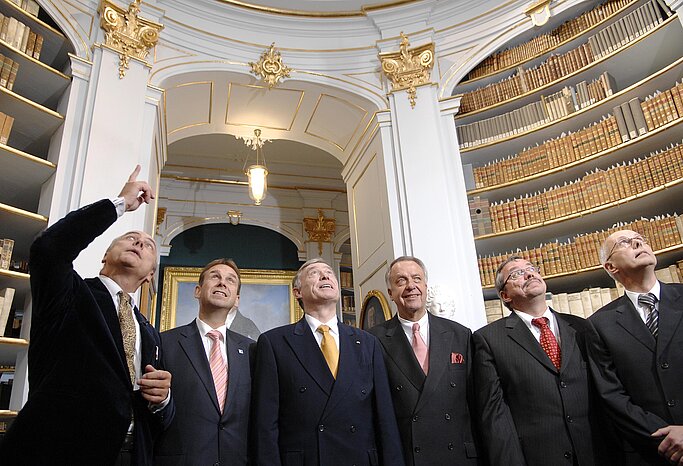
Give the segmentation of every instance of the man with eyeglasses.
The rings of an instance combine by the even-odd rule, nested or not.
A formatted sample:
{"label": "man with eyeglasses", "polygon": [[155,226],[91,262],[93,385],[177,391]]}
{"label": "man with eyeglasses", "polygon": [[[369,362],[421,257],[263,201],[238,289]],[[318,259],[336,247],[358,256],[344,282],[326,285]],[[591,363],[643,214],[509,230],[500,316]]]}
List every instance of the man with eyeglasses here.
{"label": "man with eyeglasses", "polygon": [[598,333],[588,348],[593,375],[609,416],[622,435],[629,465],[660,465],[670,464],[683,465],[683,285],[659,283],[654,272],[657,260],[645,238],[632,230],[621,230],[610,235],[600,248],[600,258],[606,272],[625,287],[625,294],[599,310],[589,319]]}
{"label": "man with eyeglasses", "polygon": [[524,465],[533,466],[563,465],[602,466],[621,463],[610,451],[608,439],[600,425],[600,419],[595,409],[597,398],[589,381],[585,343],[592,330],[588,322],[577,316],[555,313],[545,302],[546,284],[535,265],[518,256],[511,256],[497,268],[495,284],[499,297],[512,312],[509,316],[489,324],[474,333],[474,380],[482,437],[492,466]]}

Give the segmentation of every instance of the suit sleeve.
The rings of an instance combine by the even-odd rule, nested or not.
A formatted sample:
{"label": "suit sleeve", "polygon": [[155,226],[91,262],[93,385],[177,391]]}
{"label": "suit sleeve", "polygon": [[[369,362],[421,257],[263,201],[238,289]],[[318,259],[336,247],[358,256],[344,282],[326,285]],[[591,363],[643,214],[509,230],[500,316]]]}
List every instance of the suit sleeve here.
{"label": "suit sleeve", "polygon": [[660,428],[669,424],[655,414],[647,411],[632,402],[617,373],[609,349],[597,331],[587,332],[587,343],[589,367],[595,385],[604,405],[607,415],[616,426],[618,430],[624,434],[632,444],[655,452],[660,440],[654,439],[649,435]]}
{"label": "suit sleeve", "polygon": [[373,361],[373,377],[375,404],[375,413],[378,449],[380,453],[380,464],[402,466],[404,465],[404,461],[401,442],[397,424],[383,355],[380,343],[374,336],[369,336],[372,341]]}
{"label": "suit sleeve", "polygon": [[516,428],[508,405],[505,400],[496,366],[496,362],[486,338],[477,332],[473,335],[474,349],[474,363],[473,372],[476,389],[476,401],[477,411],[480,421],[480,432],[488,453],[489,462],[492,466],[503,465],[513,465],[522,466],[526,464]]}
{"label": "suit sleeve", "polygon": [[251,455],[257,465],[280,466],[281,462],[279,450],[279,427],[278,423],[279,409],[279,383],[277,363],[271,343],[267,335],[261,335],[257,343],[256,353],[255,374],[252,392],[252,425],[253,431],[251,444],[253,449]]}
{"label": "suit sleeve", "polygon": [[73,262],[80,252],[105,231],[117,220],[116,210],[111,200],[105,199],[72,212],[51,226],[36,238],[30,249],[31,288],[33,299],[33,324],[58,320],[58,313],[68,307],[65,301],[69,299],[75,285],[74,277]]}

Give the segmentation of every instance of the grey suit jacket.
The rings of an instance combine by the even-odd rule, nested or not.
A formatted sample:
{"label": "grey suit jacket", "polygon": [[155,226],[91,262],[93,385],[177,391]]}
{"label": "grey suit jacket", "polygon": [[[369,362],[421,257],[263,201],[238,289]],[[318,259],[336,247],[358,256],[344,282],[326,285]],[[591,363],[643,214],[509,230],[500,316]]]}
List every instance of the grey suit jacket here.
{"label": "grey suit jacket", "polygon": [[562,359],[561,368],[557,370],[523,321],[514,313],[506,318],[493,322],[474,333],[474,372],[481,431],[492,465],[529,465],[540,466],[570,464],[582,466],[601,466],[609,464],[620,464],[615,452],[610,451],[598,414],[598,399],[590,383],[588,370],[585,340],[593,330],[586,320],[576,316],[554,313],[558,321]]}
{"label": "grey suit jacket", "polygon": [[380,340],[387,369],[393,402],[402,442],[406,465],[477,465],[477,455],[474,438],[471,411],[474,407],[471,378],[471,331],[458,323],[429,314],[429,369],[427,377],[423,372],[396,316],[369,330]]}
{"label": "grey suit jacket", "polygon": [[192,320],[189,324],[161,333],[163,344],[168,346],[168,351],[164,353],[165,367],[173,374],[171,392],[176,402],[176,416],[170,427],[157,442],[155,450],[155,465],[211,465],[216,463],[235,465],[248,465],[248,440],[251,385],[251,363],[256,342],[229,330],[226,333],[226,348],[228,363],[228,388],[224,410],[221,415],[210,367],[196,322]]}
{"label": "grey suit jacket", "polygon": [[656,341],[649,331],[628,298],[624,296],[603,307],[589,318],[598,334],[589,346],[591,369],[595,377],[597,386],[606,406],[610,418],[628,441],[623,447],[630,453],[629,464],[668,464],[656,451],[659,441],[650,437],[651,433],[668,424],[683,425],[683,285],[662,283],[659,306],[659,332]]}

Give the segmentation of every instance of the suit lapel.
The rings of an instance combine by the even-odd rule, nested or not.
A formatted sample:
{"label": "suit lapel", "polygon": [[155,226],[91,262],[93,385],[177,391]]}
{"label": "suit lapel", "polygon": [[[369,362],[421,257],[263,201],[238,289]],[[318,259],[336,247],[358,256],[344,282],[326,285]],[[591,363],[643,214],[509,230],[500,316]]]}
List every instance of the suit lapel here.
{"label": "suit lapel", "polygon": [[680,302],[681,296],[678,290],[674,287],[661,283],[659,310],[659,326],[657,342],[657,351],[660,355],[664,350],[672,341],[676,335],[680,335],[679,328],[683,319],[683,307]]}
{"label": "suit lapel", "polygon": [[[387,354],[396,364],[400,370],[416,389],[421,391],[425,382],[426,377],[416,358],[413,350],[408,341],[399,321],[396,315],[389,321],[385,334],[380,336]],[[432,362],[432,357],[430,353],[430,366]]]}
{"label": "suit lapel", "polygon": [[360,338],[355,338],[352,328],[338,322],[340,351],[337,377],[332,387],[330,397],[323,414],[323,418],[328,413],[332,412],[335,406],[342,400],[352,384],[361,362],[361,353],[362,351]]}
{"label": "suit lapel", "polygon": [[196,323],[194,319],[192,322],[184,326],[181,331],[181,335],[178,341],[182,349],[199,378],[203,384],[216,410],[220,410],[217,398],[216,391],[211,371],[204,347]]}
{"label": "suit lapel", "polygon": [[445,371],[450,363],[450,350],[453,345],[453,338],[454,334],[438,320],[429,315],[429,368],[421,395],[416,406],[416,411],[419,411],[424,404],[434,396],[438,396],[439,384]]}
{"label": "suit lapel", "polygon": [[558,324],[561,355],[561,365],[560,372],[564,371],[570,364],[576,350],[576,330],[572,327],[570,323],[566,322],[563,316],[553,311],[553,313]]}
{"label": "suit lapel", "polygon": [[294,324],[292,333],[285,335],[285,339],[288,343],[302,366],[329,397],[335,380],[330,371],[330,370],[305,318],[301,318],[298,322]]}
{"label": "suit lapel", "polygon": [[144,369],[147,364],[150,364],[158,370],[159,341],[156,338],[155,332],[151,325],[144,316],[143,317],[136,306],[134,309],[134,313],[140,329],[141,349],[141,371],[144,375]]}
{"label": "suit lapel", "polygon": [[544,352],[539,343],[534,337],[526,325],[517,314],[513,312],[510,316],[506,317],[506,321],[505,325],[508,330],[508,336],[518,344],[540,363],[550,371],[557,372],[557,370],[546,353]]}
{"label": "suit lapel", "polygon": [[656,343],[654,338],[642,320],[630,299],[625,295],[620,298],[620,302],[616,309],[617,317],[616,316],[617,324],[619,325],[652,352],[655,352],[655,347]]}
{"label": "suit lapel", "polygon": [[228,362],[228,385],[227,398],[223,416],[227,415],[229,406],[235,398],[240,379],[245,369],[249,371],[249,350],[247,341],[239,338],[235,333],[228,331],[226,341],[226,347]]}

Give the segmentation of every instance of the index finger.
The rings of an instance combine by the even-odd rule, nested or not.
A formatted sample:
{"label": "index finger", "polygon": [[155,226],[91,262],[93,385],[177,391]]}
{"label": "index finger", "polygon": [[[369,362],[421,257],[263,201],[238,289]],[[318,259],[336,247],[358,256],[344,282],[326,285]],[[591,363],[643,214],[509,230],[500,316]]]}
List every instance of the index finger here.
{"label": "index finger", "polygon": [[128,182],[132,182],[136,181],[136,179],[141,169],[141,166],[138,164],[128,179]]}

